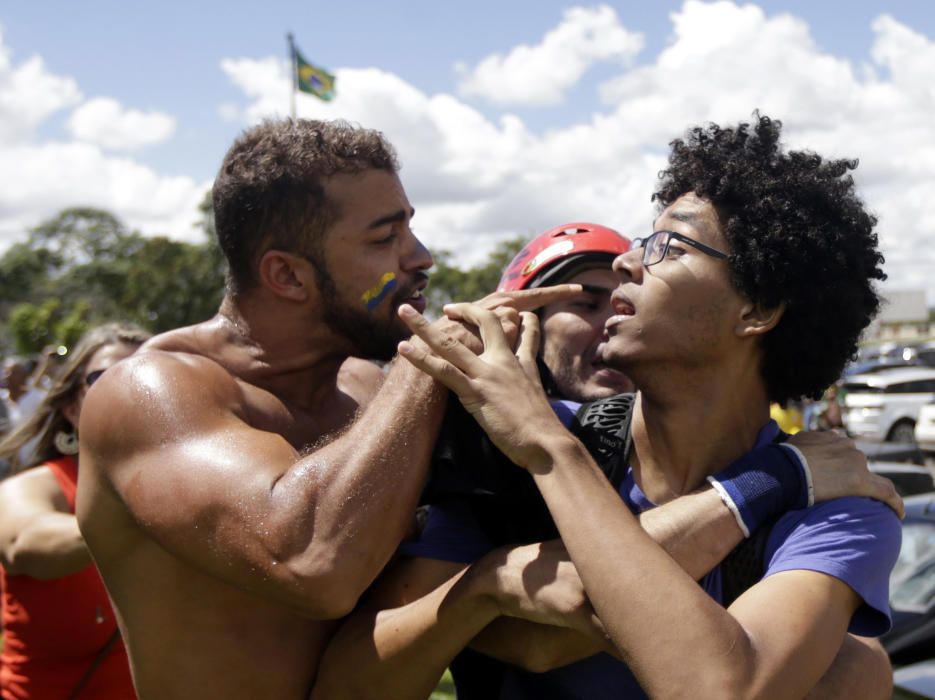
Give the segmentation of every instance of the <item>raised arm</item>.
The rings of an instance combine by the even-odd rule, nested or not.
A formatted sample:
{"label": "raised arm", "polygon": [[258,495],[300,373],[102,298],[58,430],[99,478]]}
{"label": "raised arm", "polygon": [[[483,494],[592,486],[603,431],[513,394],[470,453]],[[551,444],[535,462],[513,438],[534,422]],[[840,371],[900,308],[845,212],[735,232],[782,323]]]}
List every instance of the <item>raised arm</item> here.
{"label": "raised arm", "polygon": [[0,483],[0,563],[9,575],[24,575],[39,579],[55,579],[78,572],[91,563],[91,558],[80,532],[76,518],[70,511],[64,494],[51,470],[40,466],[15,475]]}
{"label": "raised arm", "polygon": [[106,524],[94,519],[95,506],[104,489],[117,495],[140,528],[172,554],[219,578],[285,604],[310,617],[331,618],[345,615],[391,556],[409,524],[422,485],[446,393],[431,380],[398,363],[390,371],[383,388],[349,430],[317,450],[301,456],[270,424],[269,431],[250,426],[245,419],[249,409],[242,392],[247,391],[219,366],[203,358],[157,352],[142,353],[111,370],[88,396],[82,415],[82,470],[91,472],[79,484],[78,518],[90,542]]}
{"label": "raised arm", "polygon": [[[107,538],[107,524],[94,516],[98,504],[116,495],[139,528],[175,556],[216,577],[289,606],[310,617],[333,618],[347,614],[392,555],[410,524],[443,412],[446,390],[402,361],[394,363],[378,393],[348,429],[325,444],[301,453],[292,446],[318,441],[325,428],[301,417],[301,408],[290,413],[261,389],[239,382],[217,363],[199,356],[154,350],[139,354],[108,372],[88,395],[82,415],[82,470],[89,476],[79,483],[78,519],[90,544]],[[579,285],[562,286],[499,297],[494,304],[512,306],[511,314],[581,292]]]}

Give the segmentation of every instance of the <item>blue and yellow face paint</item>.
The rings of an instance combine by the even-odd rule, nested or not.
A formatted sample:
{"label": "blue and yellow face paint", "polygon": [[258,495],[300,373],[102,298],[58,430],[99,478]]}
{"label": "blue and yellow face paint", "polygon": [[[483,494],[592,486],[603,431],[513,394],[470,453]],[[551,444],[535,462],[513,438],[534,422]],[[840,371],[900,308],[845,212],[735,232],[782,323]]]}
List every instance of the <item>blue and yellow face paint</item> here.
{"label": "blue and yellow face paint", "polygon": [[365,305],[368,311],[373,311],[381,302],[397,285],[397,281],[395,273],[391,272],[387,272],[381,278],[379,283],[364,293],[361,298],[362,303]]}

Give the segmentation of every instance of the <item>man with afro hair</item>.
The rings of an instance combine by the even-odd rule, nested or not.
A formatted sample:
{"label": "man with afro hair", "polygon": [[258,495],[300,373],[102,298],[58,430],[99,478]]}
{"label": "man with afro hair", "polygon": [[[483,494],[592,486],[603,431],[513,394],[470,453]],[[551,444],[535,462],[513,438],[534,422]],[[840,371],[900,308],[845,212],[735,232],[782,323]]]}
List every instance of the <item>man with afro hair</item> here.
{"label": "man with afro hair", "polygon": [[[877,636],[889,628],[888,577],[899,550],[900,526],[896,514],[881,502],[849,496],[815,504],[809,479],[796,471],[764,475],[739,457],[784,437],[769,417],[769,402],[818,394],[839,375],[880,303],[873,282],[884,279],[873,217],[857,197],[850,173],[857,163],[780,148],[781,123],[756,114],[752,124],[697,127],[675,142],[656,199],[661,209],[651,233],[613,261],[619,284],[613,294],[603,361],[631,377],[640,390],[634,408],[628,473],[619,489],[613,488],[581,443],[564,429],[543,394],[535,363],[539,334],[536,316],[524,313],[518,346],[510,346],[491,313],[470,303],[446,308],[448,316],[479,328],[486,346],[480,358],[465,352],[446,333],[429,327],[416,311],[403,305],[398,313],[427,346],[400,343],[400,355],[453,389],[501,450],[532,475],[549,508],[586,593],[586,602],[565,598],[553,602],[555,618],[580,616],[588,600],[603,624],[593,636],[606,635],[645,693],[652,697],[747,698],[805,696],[828,669],[848,633]],[[796,505],[770,524],[752,561],[759,570],[737,591],[722,564],[695,582],[641,527],[634,516],[711,484],[735,514],[738,529],[751,534],[785,480],[799,479]],[[637,693],[623,669],[604,666],[601,685],[573,697],[632,697]],[[742,497],[735,485],[745,479],[755,481],[760,496]],[[547,587],[533,593],[544,606],[556,597]],[[742,464],[740,473],[717,471],[727,463]]]}

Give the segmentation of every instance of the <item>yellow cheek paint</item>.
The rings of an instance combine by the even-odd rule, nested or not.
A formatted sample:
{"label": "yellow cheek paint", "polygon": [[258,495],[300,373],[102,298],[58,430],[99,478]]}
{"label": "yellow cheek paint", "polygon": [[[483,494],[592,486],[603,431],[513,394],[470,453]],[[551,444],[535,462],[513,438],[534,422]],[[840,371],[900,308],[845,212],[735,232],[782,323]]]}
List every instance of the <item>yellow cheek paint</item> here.
{"label": "yellow cheek paint", "polygon": [[361,298],[362,303],[365,305],[368,311],[373,311],[388,294],[394,289],[397,284],[395,273],[391,272],[387,272],[381,278],[379,283],[364,293]]}

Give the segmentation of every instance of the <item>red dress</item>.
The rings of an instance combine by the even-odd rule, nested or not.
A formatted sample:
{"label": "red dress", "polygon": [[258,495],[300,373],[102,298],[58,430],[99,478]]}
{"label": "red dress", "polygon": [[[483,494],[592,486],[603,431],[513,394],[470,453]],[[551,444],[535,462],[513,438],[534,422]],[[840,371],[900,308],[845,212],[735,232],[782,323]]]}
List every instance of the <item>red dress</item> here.
{"label": "red dress", "polygon": [[[91,565],[74,574],[53,580],[40,580],[24,575],[11,576],[2,570],[2,600],[3,650],[0,656],[0,694],[4,700],[66,700],[112,636],[116,623],[106,590],[95,567]],[[91,699],[135,699],[127,657],[122,641],[118,638],[77,697]],[[54,474],[68,502],[70,509],[74,513],[77,481],[77,463],[72,457],[65,457],[45,464]]]}

